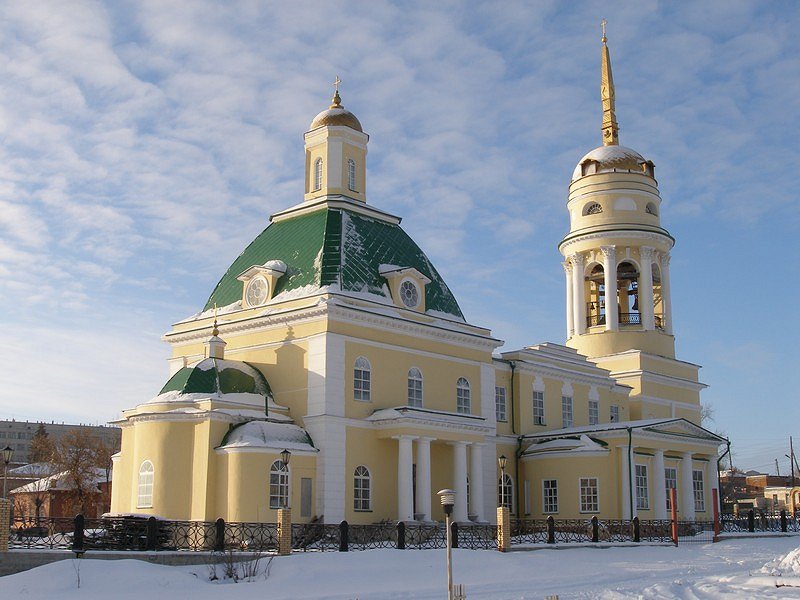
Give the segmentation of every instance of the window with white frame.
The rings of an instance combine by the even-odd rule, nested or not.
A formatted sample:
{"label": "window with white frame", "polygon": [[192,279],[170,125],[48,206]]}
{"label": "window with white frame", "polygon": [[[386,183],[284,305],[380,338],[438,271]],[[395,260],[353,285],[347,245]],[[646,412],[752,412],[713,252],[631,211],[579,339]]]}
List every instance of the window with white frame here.
{"label": "window with white frame", "polygon": [[671,494],[670,490],[677,489],[677,468],[667,467],[665,469],[665,477],[666,499],[666,506],[667,510],[671,510]]}
{"label": "window with white frame", "polygon": [[145,460],[140,467],[138,475],[138,491],[137,508],[149,508],[153,506],[153,494],[154,472],[154,467],[151,461]]}
{"label": "window with white frame", "polygon": [[511,477],[507,473],[502,475],[498,482],[498,505],[501,506],[507,507],[512,514],[513,512],[513,483]]}
{"label": "window with white frame", "polygon": [[323,162],[322,158],[317,158],[314,164],[314,174],[313,187],[314,191],[320,190],[322,188],[323,180]]}
{"label": "window with white frame", "polygon": [[371,367],[369,361],[363,357],[358,357],[355,362],[354,367],[353,385],[354,389],[354,400],[369,402],[371,399]]}
{"label": "window with white frame", "polygon": [[371,511],[371,476],[367,467],[360,465],[354,470],[354,510],[362,512],[367,511]]}
{"label": "window with white frame", "polygon": [[705,511],[704,486],[703,470],[692,470],[693,489],[695,510],[698,511]]}
{"label": "window with white frame", "polygon": [[423,407],[423,377],[420,369],[414,367],[409,370],[407,382],[407,392],[408,406],[415,407]]}
{"label": "window with white frame", "polygon": [[535,390],[533,392],[533,421],[534,425],[545,425],[544,398],[544,392]]}
{"label": "window with white frame", "polygon": [[571,427],[573,424],[573,398],[570,396],[562,395],[562,427]]}
{"label": "window with white frame", "polygon": [[580,513],[586,513],[599,512],[599,498],[598,479],[595,477],[580,477]]}
{"label": "window with white frame", "polygon": [[599,401],[590,399],[588,402],[588,410],[589,424],[594,425],[599,423]]}
{"label": "window with white frame", "polygon": [[463,378],[459,378],[457,381],[457,413],[470,414],[471,410],[471,404],[470,385],[467,379]]}
{"label": "window with white frame", "polygon": [[281,460],[275,460],[272,465],[270,471],[269,506],[274,509],[283,508],[288,506],[289,498],[289,467]]}
{"label": "window with white frame", "polygon": [[348,188],[352,191],[356,191],[356,165],[354,159],[348,159]]}
{"label": "window with white frame", "polygon": [[611,405],[610,408],[610,422],[619,422],[619,414],[620,410],[618,405]]}
{"label": "window with white frame", "polygon": [[636,505],[637,509],[645,510],[649,508],[648,477],[646,465],[637,464],[635,467],[635,483]]}
{"label": "window with white frame", "polygon": [[558,513],[558,489],[557,480],[553,479],[547,479],[542,481],[543,497],[543,513]]}
{"label": "window with white frame", "polygon": [[506,397],[506,387],[495,386],[496,421],[500,422],[507,422]]}

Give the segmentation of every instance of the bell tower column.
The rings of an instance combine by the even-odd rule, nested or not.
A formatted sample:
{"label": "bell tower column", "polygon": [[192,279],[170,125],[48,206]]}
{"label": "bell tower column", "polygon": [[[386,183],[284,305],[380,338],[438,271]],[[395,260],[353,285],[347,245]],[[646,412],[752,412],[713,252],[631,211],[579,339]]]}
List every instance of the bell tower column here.
{"label": "bell tower column", "polygon": [[571,263],[567,260],[562,263],[565,272],[566,280],[566,307],[567,329],[567,338],[571,337],[574,333],[575,329],[574,324],[574,308],[572,282],[572,268]]}
{"label": "bell tower column", "polygon": [[617,331],[619,327],[618,322],[618,295],[616,271],[617,270],[616,259],[616,250],[615,246],[601,246],[601,250],[603,254],[604,279],[605,295],[604,301],[605,305],[606,331]]}
{"label": "bell tower column", "polygon": [[671,300],[670,279],[669,274],[670,254],[664,253],[661,258],[661,288],[664,324],[664,329],[666,333],[672,335],[673,330]]}
{"label": "bell tower column", "polygon": [[572,266],[572,292],[574,315],[574,330],[576,335],[580,335],[586,333],[586,311],[584,273],[584,256],[576,252],[568,257]]}
{"label": "bell tower column", "polygon": [[640,279],[638,288],[639,292],[639,302],[643,328],[647,331],[655,329],[654,310],[653,278],[652,273],[653,248],[644,246],[640,250],[641,265],[640,272]]}

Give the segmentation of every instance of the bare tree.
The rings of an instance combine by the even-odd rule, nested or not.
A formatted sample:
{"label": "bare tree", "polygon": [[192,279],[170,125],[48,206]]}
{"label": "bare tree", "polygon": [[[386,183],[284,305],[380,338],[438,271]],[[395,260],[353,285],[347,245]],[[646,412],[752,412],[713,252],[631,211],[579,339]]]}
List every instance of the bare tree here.
{"label": "bare tree", "polygon": [[44,424],[40,423],[32,439],[31,443],[29,459],[30,463],[40,463],[51,462],[54,450],[54,444],[46,430]]}
{"label": "bare tree", "polygon": [[63,473],[64,483],[74,509],[84,514],[87,510],[90,498],[97,493],[97,465],[98,443],[96,438],[91,435],[88,429],[80,428],[65,433],[56,443],[53,463],[57,472]]}

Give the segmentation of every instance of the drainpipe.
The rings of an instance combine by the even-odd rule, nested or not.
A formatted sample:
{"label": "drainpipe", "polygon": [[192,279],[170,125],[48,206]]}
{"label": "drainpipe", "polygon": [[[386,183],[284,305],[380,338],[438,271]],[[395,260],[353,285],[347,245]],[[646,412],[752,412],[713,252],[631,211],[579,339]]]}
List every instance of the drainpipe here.
{"label": "drainpipe", "polygon": [[722,515],[724,505],[720,479],[720,468],[722,460],[728,455],[730,454],[730,450],[731,442],[727,440],[727,448],[724,454],[719,457],[717,461],[717,485],[718,495],[719,511]]}
{"label": "drainpipe", "polygon": [[509,361],[511,372],[510,398],[511,412],[511,422],[512,434],[516,435],[515,408],[515,401],[514,380],[516,364],[514,361]]}
{"label": "drainpipe", "polygon": [[629,483],[629,503],[631,519],[633,519],[634,513],[634,491],[632,477],[633,453],[632,448],[632,428],[628,427],[627,429],[629,437],[628,452],[628,462],[627,467]]}

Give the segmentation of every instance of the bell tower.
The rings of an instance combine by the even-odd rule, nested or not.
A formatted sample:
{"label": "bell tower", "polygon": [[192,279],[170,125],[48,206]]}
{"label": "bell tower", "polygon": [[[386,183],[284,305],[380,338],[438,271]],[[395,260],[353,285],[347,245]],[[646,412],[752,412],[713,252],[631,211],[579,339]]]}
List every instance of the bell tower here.
{"label": "bell tower", "polygon": [[559,245],[566,277],[567,344],[606,370],[620,383],[631,387],[631,413],[626,419],[683,417],[700,424],[699,392],[706,386],[698,381],[699,366],[676,359],[670,293],[670,253],[675,240],[661,225],[661,201],[653,163],[634,150],[619,145],[619,129],[615,113],[615,92],[604,21],[601,54],[602,145],[588,153],[580,160],[573,173],[567,203],[571,227]]}

